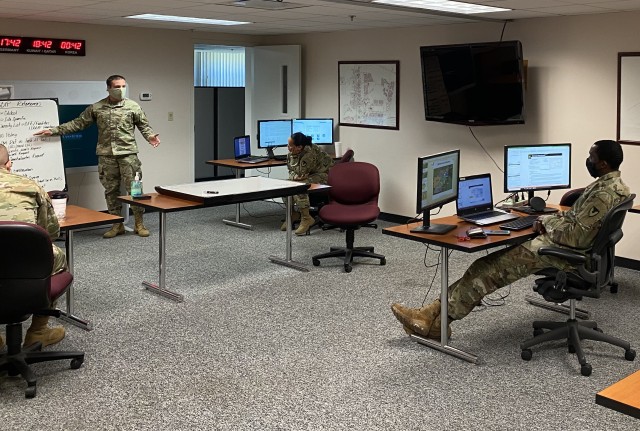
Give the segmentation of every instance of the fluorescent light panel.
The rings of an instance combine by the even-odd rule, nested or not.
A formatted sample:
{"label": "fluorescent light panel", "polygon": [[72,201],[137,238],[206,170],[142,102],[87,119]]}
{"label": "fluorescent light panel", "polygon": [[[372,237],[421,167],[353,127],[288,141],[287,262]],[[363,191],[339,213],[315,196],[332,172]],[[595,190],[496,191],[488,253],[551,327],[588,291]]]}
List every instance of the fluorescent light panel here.
{"label": "fluorescent light panel", "polygon": [[374,0],[373,3],[377,3],[412,8],[417,8],[438,11],[465,14],[472,14],[498,12],[512,10],[510,9],[502,8],[468,3],[448,0]]}
{"label": "fluorescent light panel", "polygon": [[124,17],[126,18],[148,20],[162,21],[175,22],[199,24],[218,25],[227,26],[249,24],[251,22],[246,22],[223,20],[190,17],[176,16],[152,14],[141,14],[139,15],[135,15]]}

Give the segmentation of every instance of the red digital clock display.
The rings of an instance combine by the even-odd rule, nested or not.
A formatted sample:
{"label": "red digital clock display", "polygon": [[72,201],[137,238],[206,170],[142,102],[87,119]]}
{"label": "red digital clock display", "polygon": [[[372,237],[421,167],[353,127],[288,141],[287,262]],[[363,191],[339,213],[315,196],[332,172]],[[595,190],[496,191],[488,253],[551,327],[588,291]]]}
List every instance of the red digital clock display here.
{"label": "red digital clock display", "polygon": [[84,56],[85,56],[85,40],[79,40],[62,39],[10,36],[0,36],[0,53],[34,54],[47,55]]}

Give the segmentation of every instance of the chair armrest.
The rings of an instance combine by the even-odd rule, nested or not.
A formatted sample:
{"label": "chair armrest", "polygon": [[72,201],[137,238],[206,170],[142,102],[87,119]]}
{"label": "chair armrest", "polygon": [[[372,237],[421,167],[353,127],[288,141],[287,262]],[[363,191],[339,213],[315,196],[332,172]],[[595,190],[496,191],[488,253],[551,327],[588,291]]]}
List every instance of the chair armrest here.
{"label": "chair armrest", "polygon": [[550,246],[543,246],[538,250],[538,254],[542,256],[551,256],[563,259],[574,265],[582,264],[583,265],[587,262],[586,256],[578,252],[562,248]]}

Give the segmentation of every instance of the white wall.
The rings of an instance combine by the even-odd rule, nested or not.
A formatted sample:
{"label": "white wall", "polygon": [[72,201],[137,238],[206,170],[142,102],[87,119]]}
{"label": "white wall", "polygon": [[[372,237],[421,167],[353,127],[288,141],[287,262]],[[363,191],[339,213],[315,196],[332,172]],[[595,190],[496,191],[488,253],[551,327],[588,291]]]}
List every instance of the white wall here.
{"label": "white wall", "polygon": [[[1,55],[0,81],[26,80],[47,81],[104,81],[109,75],[120,74],[126,77],[129,87],[129,97],[138,102],[146,113],[155,132],[160,133],[161,145],[154,150],[138,132],[137,139],[143,166],[145,191],[153,191],[154,185],[190,182],[194,179],[193,162],[193,45],[198,43],[242,45],[250,45],[253,40],[249,37],[182,31],[58,23],[37,22],[0,19],[0,27],[4,34],[26,34],[62,38],[86,39],[87,53],[86,57],[75,57],[5,54]],[[75,169],[67,173],[71,202],[98,210],[106,209],[103,192],[95,169]],[[143,91],[153,92],[153,101],[139,102],[138,94]],[[168,121],[168,112],[173,112],[174,120]]]}
{"label": "white wall", "polygon": [[[343,147],[349,146],[355,149],[355,159],[377,164],[381,172],[382,184],[380,204],[382,211],[409,216],[415,214],[415,157],[460,147],[462,153],[461,170],[462,175],[489,172],[494,176],[494,194],[504,197],[502,174],[493,162],[484,152],[466,127],[424,121],[419,47],[423,45],[492,41],[499,40],[502,24],[483,23],[404,29],[395,29],[284,36],[267,38],[268,43],[300,43],[303,47],[303,81],[305,85],[304,109],[307,116],[338,116],[337,62],[349,60],[400,60],[400,131],[394,131],[340,126],[339,137]],[[474,127],[473,131],[501,168],[503,145],[569,142],[573,144],[572,181],[575,188],[591,182],[584,166],[589,147],[595,140],[616,138],[616,113],[617,52],[622,51],[640,51],[640,40],[636,36],[635,29],[640,13],[613,14],[522,20],[507,24],[504,40],[521,39],[525,57],[528,61],[527,120],[525,125]],[[640,260],[640,252],[633,247],[633,241],[640,233],[640,215],[630,214],[625,227],[625,237],[618,248],[618,255]],[[633,170],[640,162],[640,147],[625,145],[625,161],[622,166],[623,178],[633,191],[640,192],[640,176],[633,174]],[[456,210],[453,203],[443,208],[442,214],[451,214]],[[558,201],[564,191],[554,191],[549,201]]]}
{"label": "white wall", "polygon": [[[10,80],[100,80],[113,73],[121,73],[127,77],[132,95],[142,91],[152,91],[155,99],[142,105],[163,142],[156,151],[139,140],[147,190],[155,185],[191,181],[193,177],[192,70],[193,43],[241,45],[270,44],[301,44],[303,52],[303,114],[310,117],[338,116],[337,62],[341,60],[400,60],[400,131],[339,127],[337,140],[355,149],[356,159],[376,163],[382,174],[381,208],[385,212],[412,216],[415,211],[415,161],[418,156],[454,148],[462,149],[461,174],[491,172],[495,179],[495,194],[501,196],[501,173],[475,141],[466,127],[425,121],[419,61],[419,45],[488,41],[499,39],[503,24],[484,23],[403,29],[388,29],[257,38],[221,34],[6,20],[0,20],[0,26],[5,34],[33,34],[87,39],[88,56],[84,58],[72,58],[2,54],[2,78]],[[572,142],[574,146],[573,183],[577,188],[591,181],[583,166],[589,147],[596,139],[615,139],[616,111],[617,52],[622,51],[640,51],[640,41],[635,32],[640,13],[626,13],[522,20],[507,24],[504,39],[520,39],[529,65],[527,100],[528,117],[526,125],[474,128],[475,133],[501,167],[502,147],[507,144]],[[640,260],[640,252],[633,247],[633,240],[640,235],[640,215],[630,213],[625,228],[625,237],[618,249],[618,255]],[[623,178],[634,192],[640,191],[640,177],[631,173],[640,162],[640,147],[626,145]],[[98,185],[93,183],[86,186],[88,194],[103,193]],[[552,192],[551,201],[557,201],[563,192]],[[443,209],[443,214],[454,213],[452,204]],[[168,111],[174,112],[175,121],[167,122]],[[85,184],[93,180],[84,177]]]}

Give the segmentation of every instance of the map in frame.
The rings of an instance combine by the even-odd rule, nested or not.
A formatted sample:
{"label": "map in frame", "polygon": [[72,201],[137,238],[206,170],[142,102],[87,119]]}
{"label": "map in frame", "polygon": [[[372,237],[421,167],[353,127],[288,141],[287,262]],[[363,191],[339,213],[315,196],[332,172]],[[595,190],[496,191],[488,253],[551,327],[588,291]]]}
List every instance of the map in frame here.
{"label": "map in frame", "polygon": [[339,125],[347,126],[381,128],[399,130],[399,61],[358,61],[354,62],[340,61],[338,65],[339,85]]}

